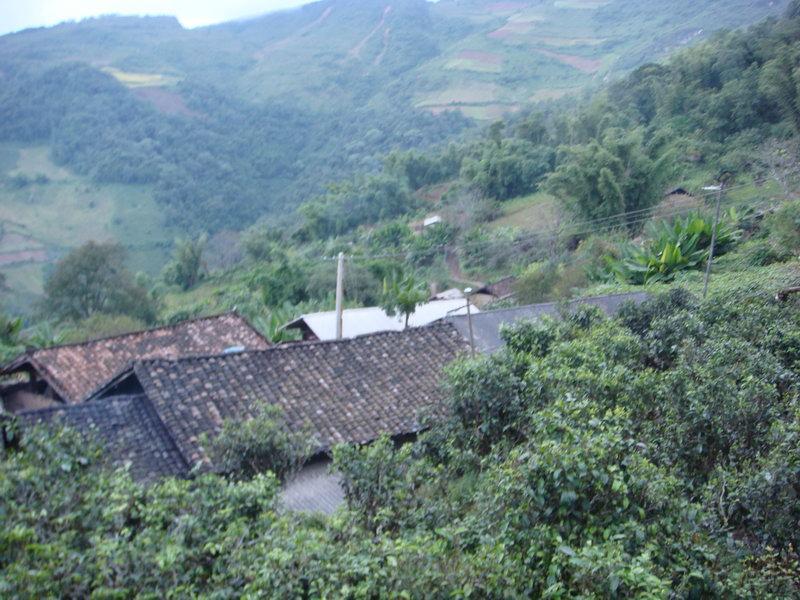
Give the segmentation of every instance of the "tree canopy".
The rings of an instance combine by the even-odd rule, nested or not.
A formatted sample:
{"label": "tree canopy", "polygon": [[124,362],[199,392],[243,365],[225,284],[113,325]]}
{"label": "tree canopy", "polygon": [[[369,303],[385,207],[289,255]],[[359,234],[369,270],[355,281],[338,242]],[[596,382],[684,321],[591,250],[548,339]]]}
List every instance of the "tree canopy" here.
{"label": "tree canopy", "polygon": [[87,318],[98,313],[130,315],[148,322],[154,321],[155,309],[147,289],[137,284],[125,265],[126,252],[121,245],[109,242],[99,243],[91,241],[71,251],[57,263],[54,270],[45,283],[45,307],[59,318],[79,320]]}

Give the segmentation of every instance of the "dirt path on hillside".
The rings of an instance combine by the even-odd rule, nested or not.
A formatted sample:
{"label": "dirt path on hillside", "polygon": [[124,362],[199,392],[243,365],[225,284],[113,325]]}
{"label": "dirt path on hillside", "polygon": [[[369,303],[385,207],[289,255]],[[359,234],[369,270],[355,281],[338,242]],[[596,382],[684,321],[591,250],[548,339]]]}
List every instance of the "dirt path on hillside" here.
{"label": "dirt path on hillside", "polygon": [[370,39],[384,27],[386,21],[386,17],[390,14],[393,9],[392,5],[388,5],[384,9],[381,19],[375,27],[355,46],[348,51],[348,57],[351,58],[359,59],[363,49]]}
{"label": "dirt path on hillside", "polygon": [[327,20],[332,12],[333,7],[327,7],[317,19],[301,28],[295,33],[287,37],[267,45],[255,54],[255,58],[259,60],[263,59],[271,52],[282,49],[288,45],[293,41],[304,35]]}
{"label": "dirt path on hillside", "polygon": [[460,261],[456,252],[449,247],[445,249],[445,262],[448,268],[450,278],[457,283],[466,284],[479,287],[484,284],[467,278],[461,269],[460,265]]}

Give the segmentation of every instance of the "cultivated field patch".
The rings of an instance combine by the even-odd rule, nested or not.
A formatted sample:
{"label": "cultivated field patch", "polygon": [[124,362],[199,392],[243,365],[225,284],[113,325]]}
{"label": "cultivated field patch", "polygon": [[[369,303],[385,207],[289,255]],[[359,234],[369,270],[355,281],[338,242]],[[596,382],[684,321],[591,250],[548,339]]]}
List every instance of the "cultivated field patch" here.
{"label": "cultivated field patch", "polygon": [[561,220],[561,213],[558,202],[553,196],[540,192],[502,203],[504,215],[489,224],[490,228],[514,227],[526,230],[547,231],[557,228]]}
{"label": "cultivated field patch", "polygon": [[41,297],[43,292],[44,270],[44,262],[22,262],[20,263],[2,265],[2,273],[5,277],[5,288],[0,289],[0,302],[5,310],[13,314],[29,314],[32,308]]}
{"label": "cultivated field patch", "polygon": [[530,39],[534,43],[541,44],[553,47],[560,48],[582,46],[597,46],[605,42],[606,40],[602,38],[582,37],[570,37],[542,36],[538,35]]}
{"label": "cultivated field patch", "polygon": [[45,250],[42,249],[38,250],[23,250],[12,252],[0,252],[0,266],[6,266],[14,264],[36,262],[45,262],[47,258],[47,254]]}
{"label": "cultivated field patch", "polygon": [[537,49],[536,52],[576,69],[584,73],[591,74],[595,73],[601,69],[603,63],[602,59],[592,59],[581,56],[559,53],[543,49]]}
{"label": "cultivated field patch", "polygon": [[0,185],[0,266],[7,277],[7,286],[11,291],[3,291],[0,300],[10,310],[16,306],[21,311],[28,307],[41,288],[44,267],[71,249],[87,241],[117,240],[129,249],[129,263],[132,271],[143,271],[156,275],[168,258],[174,234],[163,222],[163,212],[152,197],[152,190],[146,186],[98,184],[51,163],[48,147],[0,144],[0,157],[4,157],[0,176],[24,175],[30,180],[20,186]]}
{"label": "cultivated field patch", "polygon": [[125,86],[130,88],[145,87],[155,87],[172,85],[178,82],[178,78],[157,73],[130,72],[110,67],[103,67],[102,71],[112,76]]}
{"label": "cultivated field patch", "polygon": [[535,26],[535,22],[529,21],[510,21],[501,27],[487,34],[487,37],[497,40],[504,40],[516,36],[525,35],[531,32]]}
{"label": "cultivated field patch", "polygon": [[501,54],[472,50],[463,50],[445,64],[445,68],[450,69],[475,71],[478,72],[489,72],[496,73],[501,71],[504,58]]}

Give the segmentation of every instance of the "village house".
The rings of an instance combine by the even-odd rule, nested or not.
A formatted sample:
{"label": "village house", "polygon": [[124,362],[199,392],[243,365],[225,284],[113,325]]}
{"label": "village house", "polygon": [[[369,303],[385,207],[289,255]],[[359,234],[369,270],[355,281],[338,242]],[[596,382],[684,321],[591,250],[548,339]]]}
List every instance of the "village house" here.
{"label": "village house", "polygon": [[[280,407],[290,430],[308,434],[316,449],[299,473],[284,485],[281,501],[288,509],[330,513],[344,500],[338,476],[330,471],[329,451],[339,443],[367,444],[385,433],[399,440],[417,434],[429,420],[443,417],[445,410],[442,376],[444,366],[469,352],[470,324],[466,315],[443,317],[438,323],[397,331],[378,332],[339,340],[295,343],[249,350],[241,348],[245,343],[258,344],[258,340],[244,335],[249,327],[240,317],[226,315],[211,320],[219,326],[222,319],[243,335],[216,345],[239,343],[205,355],[134,358],[77,404],[68,401],[37,410],[21,410],[16,416],[23,427],[38,424],[64,424],[96,439],[103,447],[112,466],[128,465],[133,478],[146,483],[167,476],[188,477],[193,472],[218,471],[202,440],[217,435],[226,421],[244,421],[254,417],[261,402]],[[538,319],[545,315],[557,318],[584,305],[596,306],[611,316],[627,302],[641,303],[649,296],[645,293],[631,293],[473,313],[472,334],[477,352],[491,353],[502,347],[501,328],[521,320]],[[194,352],[201,348],[195,339]]]}
{"label": "village house", "polygon": [[130,464],[132,476],[146,482],[162,476],[188,476],[193,468],[214,472],[213,459],[201,443],[202,436],[216,436],[226,420],[246,420],[253,417],[260,402],[280,406],[290,429],[310,434],[316,448],[313,458],[284,489],[283,501],[290,509],[331,512],[343,499],[336,475],[328,472],[327,452],[338,443],[366,444],[384,433],[396,438],[415,434],[422,428],[426,417],[437,418],[443,414],[442,368],[468,350],[467,342],[452,325],[442,323],[398,332],[385,332],[336,341],[291,344],[260,350],[173,359],[153,359],[136,361],[82,404],[20,412],[17,416],[24,426],[37,423],[66,423],[85,433],[95,432],[114,465]]}
{"label": "village house", "polygon": [[556,318],[574,311],[582,306],[594,306],[600,309],[608,316],[614,316],[624,304],[631,302],[637,304],[644,302],[650,296],[645,292],[634,292],[582,298],[565,302],[552,302],[502,309],[483,311],[472,315],[471,319],[464,315],[449,316],[445,321],[455,327],[466,340],[470,339],[470,332],[477,352],[492,353],[500,349],[504,344],[500,330],[505,326],[510,326],[520,321],[537,320],[545,316]]}
{"label": "village house", "polygon": [[189,320],[170,326],[162,327],[84,342],[27,351],[0,369],[0,394],[4,411],[11,412],[81,402],[136,360],[151,358],[177,358],[187,356],[215,354],[238,350],[261,350],[269,347],[270,343],[242,317],[234,312],[220,315]]}
{"label": "village house", "polygon": [[[404,315],[389,316],[381,307],[366,307],[362,308],[344,309],[342,317],[342,337],[349,338],[384,331],[402,331],[405,327]],[[304,341],[336,339],[336,311],[303,314],[283,327],[287,329],[296,329],[300,331]],[[408,321],[409,328],[424,326],[452,315],[466,314],[466,301],[462,298],[452,298],[433,301],[418,305]],[[478,312],[477,307],[471,307],[472,312]]]}

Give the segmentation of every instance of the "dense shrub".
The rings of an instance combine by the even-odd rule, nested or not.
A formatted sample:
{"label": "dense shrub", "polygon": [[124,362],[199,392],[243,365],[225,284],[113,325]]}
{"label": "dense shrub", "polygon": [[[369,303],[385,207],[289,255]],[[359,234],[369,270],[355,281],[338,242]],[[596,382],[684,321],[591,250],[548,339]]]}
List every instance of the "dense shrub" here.
{"label": "dense shrub", "polygon": [[287,427],[283,413],[277,406],[264,402],[257,405],[254,417],[244,422],[227,420],[223,424],[221,431],[212,439],[206,441],[210,448],[210,454],[213,465],[220,471],[241,478],[249,479],[261,473],[270,472],[280,479],[284,479],[299,469],[317,447],[311,436],[303,433],[291,433]]}
{"label": "dense shrub", "polygon": [[[445,597],[786,598],[800,595],[797,521],[800,463],[800,410],[796,385],[798,305],[751,293],[703,303],[678,290],[626,309],[614,320],[591,308],[503,330],[506,348],[498,354],[460,361],[448,369],[446,415],[425,422],[431,428],[415,442],[401,446],[386,437],[364,447],[342,446],[334,450],[348,505],[330,519],[282,514],[275,501],[277,478],[258,474],[248,482],[208,475],[189,481],[168,480],[146,487],[133,484],[125,473],[107,471],[98,448],[64,433],[27,432],[19,449],[6,451],[0,464],[0,490],[4,523],[0,536],[0,590],[4,596],[214,596],[262,595],[272,597]],[[235,435],[237,456],[275,455],[276,424],[272,416],[265,430],[240,424]],[[251,471],[282,468],[259,463]]]}
{"label": "dense shrub", "polygon": [[769,240],[772,245],[777,251],[797,255],[800,251],[800,201],[786,202],[776,211],[765,218],[764,227],[768,233]]}
{"label": "dense shrub", "polygon": [[[671,222],[650,223],[646,229],[647,240],[641,245],[630,243],[623,246],[619,257],[608,256],[608,270],[623,282],[641,285],[656,282],[667,282],[672,280],[678,271],[695,268],[704,264],[707,260],[714,227],[711,218],[698,215],[690,215],[682,219],[676,219]],[[730,213],[718,224],[715,245],[715,256],[722,255],[734,245],[739,238],[740,233],[737,228],[738,216],[734,213]]]}

